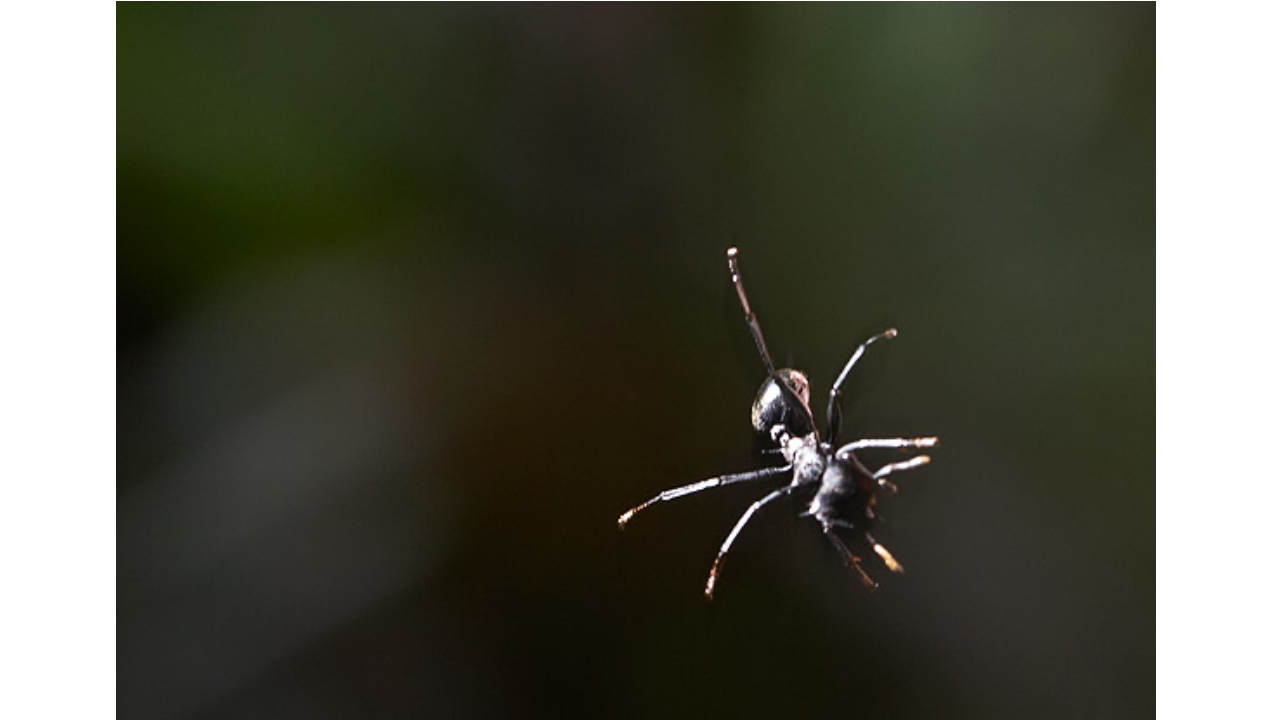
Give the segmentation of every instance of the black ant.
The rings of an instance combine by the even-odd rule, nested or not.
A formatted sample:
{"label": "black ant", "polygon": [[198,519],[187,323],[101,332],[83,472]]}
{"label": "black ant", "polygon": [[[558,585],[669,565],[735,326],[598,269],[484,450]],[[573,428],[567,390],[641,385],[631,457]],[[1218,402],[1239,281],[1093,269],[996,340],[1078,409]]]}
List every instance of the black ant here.
{"label": "black ant", "polygon": [[[924,465],[931,459],[926,455],[884,465],[874,472],[867,468],[854,453],[867,448],[927,448],[937,446],[937,437],[860,440],[835,448],[841,422],[840,387],[853,367],[871,343],[896,337],[897,331],[891,328],[866,340],[856,349],[831,388],[827,409],[827,438],[820,441],[810,406],[810,385],[804,372],[788,368],[775,369],[757,320],[748,303],[737,260],[738,248],[728,248],[729,271],[748,325],[768,374],[753,403],[751,414],[752,427],[775,443],[786,465],[718,477],[667,490],[622,514],[618,520],[620,530],[638,512],[652,505],[721,486],[791,474],[791,482],[752,503],[720,546],[703,591],[711,599],[725,556],[746,524],[761,507],[799,489],[816,485],[818,489],[802,516],[816,518],[827,538],[869,589],[878,586],[861,567],[861,561],[835,532],[837,527],[861,530],[868,544],[891,571],[901,573],[904,569],[893,556],[865,527],[875,520],[876,495],[880,487],[896,492],[896,486],[887,479],[890,474]],[[844,517],[865,517],[865,524]]]}

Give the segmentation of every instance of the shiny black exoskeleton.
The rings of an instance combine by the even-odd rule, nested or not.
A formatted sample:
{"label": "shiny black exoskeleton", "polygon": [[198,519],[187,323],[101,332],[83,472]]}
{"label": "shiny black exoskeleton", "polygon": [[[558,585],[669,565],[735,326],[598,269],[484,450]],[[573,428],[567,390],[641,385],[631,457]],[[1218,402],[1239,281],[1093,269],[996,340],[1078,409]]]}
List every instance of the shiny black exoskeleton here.
{"label": "shiny black exoskeleton", "polygon": [[892,572],[902,572],[902,566],[870,533],[879,489],[897,490],[886,476],[930,462],[927,454],[885,465],[873,472],[864,465],[855,452],[870,448],[926,448],[937,446],[937,437],[874,439],[859,440],[836,448],[835,443],[840,427],[840,386],[867,347],[877,341],[897,337],[894,328],[869,338],[857,348],[832,386],[827,409],[827,439],[820,440],[811,409],[809,380],[803,372],[788,368],[775,368],[746,295],[738,265],[736,247],[728,250],[729,271],[748,325],[768,373],[752,405],[751,420],[754,429],[777,445],[786,465],[713,478],[663,492],[618,517],[620,529],[638,512],[656,503],[739,482],[791,475],[790,483],[760,498],[747,509],[720,547],[705,585],[705,595],[711,599],[725,555],[755,512],[768,503],[802,488],[818,487],[804,515],[816,519],[828,539],[869,588],[877,585],[861,567],[861,558],[852,552],[835,530],[842,527],[859,533]]}

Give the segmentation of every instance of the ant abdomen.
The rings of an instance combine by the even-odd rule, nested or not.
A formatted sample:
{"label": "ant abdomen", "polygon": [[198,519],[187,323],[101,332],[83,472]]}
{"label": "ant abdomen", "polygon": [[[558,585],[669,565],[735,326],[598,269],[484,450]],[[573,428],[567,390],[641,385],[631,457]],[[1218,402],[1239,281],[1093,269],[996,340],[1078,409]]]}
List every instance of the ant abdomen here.
{"label": "ant abdomen", "polygon": [[834,460],[827,464],[821,477],[819,489],[812,500],[806,513],[818,519],[823,526],[848,524],[833,521],[845,515],[859,489],[859,478],[852,468],[842,462]]}

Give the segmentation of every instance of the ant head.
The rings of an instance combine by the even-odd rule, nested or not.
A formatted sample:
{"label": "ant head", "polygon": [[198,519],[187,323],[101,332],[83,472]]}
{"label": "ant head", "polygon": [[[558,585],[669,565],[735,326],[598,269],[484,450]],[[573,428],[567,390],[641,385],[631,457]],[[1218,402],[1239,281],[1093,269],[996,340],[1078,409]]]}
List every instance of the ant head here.
{"label": "ant head", "polygon": [[767,378],[759,390],[753,403],[751,417],[753,426],[757,432],[768,434],[774,426],[783,425],[790,435],[802,437],[815,431],[809,406],[810,396],[809,380],[803,372],[788,368],[783,368]]}

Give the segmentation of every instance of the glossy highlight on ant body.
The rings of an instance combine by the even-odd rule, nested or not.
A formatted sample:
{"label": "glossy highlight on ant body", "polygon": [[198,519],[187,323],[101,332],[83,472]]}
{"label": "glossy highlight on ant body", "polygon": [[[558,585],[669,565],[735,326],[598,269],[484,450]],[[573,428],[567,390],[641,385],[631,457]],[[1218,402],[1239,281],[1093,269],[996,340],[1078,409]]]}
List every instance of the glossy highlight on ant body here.
{"label": "glossy highlight on ant body", "polygon": [[867,348],[875,342],[895,338],[898,332],[891,328],[866,340],[855,350],[831,388],[827,408],[827,431],[825,440],[820,439],[810,406],[810,385],[804,372],[788,368],[776,368],[768,351],[758,322],[750,307],[739,270],[737,247],[728,248],[728,266],[745,318],[768,374],[752,405],[751,420],[754,429],[774,443],[787,464],[741,473],[724,475],[664,491],[622,514],[617,520],[621,530],[638,512],[656,504],[729,484],[791,475],[791,483],[771,492],[750,505],[723,542],[715,558],[703,592],[711,600],[726,554],[750,519],[762,507],[797,490],[818,487],[803,516],[816,519],[826,537],[868,588],[878,587],[862,567],[861,562],[835,531],[841,527],[859,533],[890,570],[901,574],[903,567],[869,530],[876,517],[875,508],[879,489],[896,492],[896,487],[887,476],[929,463],[927,454],[887,464],[872,472],[857,456],[857,451],[873,448],[930,448],[938,445],[937,437],[873,439],[858,440],[836,448],[841,422],[840,389],[847,376]]}

